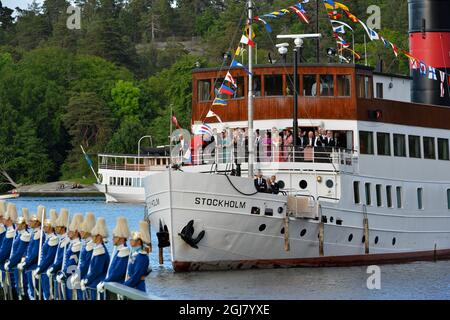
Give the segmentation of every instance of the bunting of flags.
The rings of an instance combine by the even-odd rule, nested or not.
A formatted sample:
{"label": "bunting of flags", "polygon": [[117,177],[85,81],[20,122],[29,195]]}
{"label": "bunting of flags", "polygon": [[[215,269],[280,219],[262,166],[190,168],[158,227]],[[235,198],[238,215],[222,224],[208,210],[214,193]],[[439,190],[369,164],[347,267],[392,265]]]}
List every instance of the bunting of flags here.
{"label": "bunting of flags", "polygon": [[349,43],[338,34],[345,34],[345,27],[353,31],[353,28],[347,24],[339,20],[344,16],[338,10],[342,10],[347,18],[354,23],[360,23],[372,42],[376,40],[382,41],[385,47],[391,49],[397,59],[400,53],[401,53],[409,59],[411,70],[418,70],[421,75],[433,81],[438,81],[438,74],[441,85],[441,97],[445,97],[445,81],[447,81],[447,87],[449,87],[449,95],[450,93],[450,75],[445,72],[427,64],[427,63],[415,57],[407,51],[399,49],[395,44],[391,42],[369,27],[362,21],[352,14],[347,6],[339,2],[331,0],[322,0],[328,12],[337,44],[341,46],[340,53],[344,49],[354,52],[353,50],[349,49]]}

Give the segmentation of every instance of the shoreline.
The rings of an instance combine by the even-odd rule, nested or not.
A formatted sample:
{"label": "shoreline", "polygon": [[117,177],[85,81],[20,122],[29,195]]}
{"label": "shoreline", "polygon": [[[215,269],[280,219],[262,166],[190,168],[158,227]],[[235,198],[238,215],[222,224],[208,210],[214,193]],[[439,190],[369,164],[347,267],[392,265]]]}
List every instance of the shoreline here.
{"label": "shoreline", "polygon": [[17,189],[17,193],[22,197],[104,197],[104,194],[96,189],[94,185],[90,185],[78,184],[77,188],[73,187],[76,185],[74,183],[67,181],[57,181],[48,183],[28,185],[21,186]]}

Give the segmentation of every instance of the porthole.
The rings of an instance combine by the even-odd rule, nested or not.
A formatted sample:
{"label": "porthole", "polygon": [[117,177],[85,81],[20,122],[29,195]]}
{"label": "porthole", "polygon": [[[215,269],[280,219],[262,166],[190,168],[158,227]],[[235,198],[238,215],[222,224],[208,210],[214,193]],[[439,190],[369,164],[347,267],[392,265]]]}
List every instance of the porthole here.
{"label": "porthole", "polygon": [[278,211],[279,214],[283,213],[283,209],[284,211],[283,207],[279,207],[278,210]]}
{"label": "porthole", "polygon": [[326,186],[331,189],[332,187],[333,189],[334,184],[333,180],[329,179],[326,181]]}
{"label": "porthole", "polygon": [[280,232],[280,233],[284,235],[285,233],[285,228],[283,227]]}
{"label": "porthole", "polygon": [[353,239],[353,234],[350,234],[348,238],[348,240],[350,243]]}
{"label": "porthole", "polygon": [[303,189],[303,190],[307,188],[308,184],[306,180],[301,180],[299,184],[300,188]]}
{"label": "porthole", "polygon": [[331,215],[330,219],[330,223],[333,223],[334,219]]}
{"label": "porthole", "polygon": [[392,241],[392,245],[395,246],[396,242],[396,238],[394,237]]}
{"label": "porthole", "polygon": [[375,238],[375,242],[374,240],[375,244],[378,244],[379,240],[379,238],[377,235]]}
{"label": "porthole", "polygon": [[261,224],[259,227],[259,231],[261,232],[265,230],[266,229],[266,225],[265,224]]}
{"label": "porthole", "polygon": [[365,236],[363,236],[362,239],[362,243],[365,243]]}
{"label": "porthole", "polygon": [[307,230],[306,229],[303,229],[302,231],[301,229],[300,236],[303,237],[306,235]]}
{"label": "porthole", "polygon": [[280,189],[284,189],[285,187],[285,182],[283,180],[279,180],[278,183],[278,185]]}

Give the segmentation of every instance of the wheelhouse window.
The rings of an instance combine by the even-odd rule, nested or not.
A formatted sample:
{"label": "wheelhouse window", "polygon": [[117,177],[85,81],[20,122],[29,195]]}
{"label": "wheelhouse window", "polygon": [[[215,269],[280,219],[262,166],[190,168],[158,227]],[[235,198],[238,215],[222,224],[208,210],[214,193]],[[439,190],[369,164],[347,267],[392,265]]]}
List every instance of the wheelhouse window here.
{"label": "wheelhouse window", "polygon": [[395,134],[393,135],[394,141],[394,156],[399,157],[406,157],[406,136],[404,135],[399,134]]}
{"label": "wheelhouse window", "polygon": [[353,182],[354,196],[354,203],[356,204],[360,204],[360,183],[359,181],[355,181]]}
{"label": "wheelhouse window", "polygon": [[320,95],[323,96],[334,96],[334,76],[332,75],[320,75]]}
{"label": "wheelhouse window", "polygon": [[254,76],[253,79],[253,92],[254,96],[261,96],[261,76]]}
{"label": "wheelhouse window", "polygon": [[303,75],[303,95],[306,96],[317,96],[317,90],[316,75]]}
{"label": "wheelhouse window", "polygon": [[371,184],[369,183],[365,183],[365,191],[366,201],[366,205],[371,205],[372,201],[371,203]]}
{"label": "wheelhouse window", "polygon": [[[293,96],[294,94],[294,76],[289,74],[286,74],[286,80],[285,84],[286,90],[286,95],[289,96]],[[300,82],[299,80],[298,83]]]}
{"label": "wheelhouse window", "polygon": [[377,206],[380,207],[382,206],[382,185],[378,184],[376,186],[376,194]]}
{"label": "wheelhouse window", "polygon": [[449,141],[448,139],[444,139],[438,138],[438,159],[441,160],[449,160]]}
{"label": "wheelhouse window", "polygon": [[435,148],[435,138],[431,137],[423,137],[423,141],[424,157],[426,159],[436,159]]}
{"label": "wheelhouse window", "polygon": [[448,208],[450,211],[450,189],[447,189],[447,202]]}
{"label": "wheelhouse window", "polygon": [[418,136],[409,136],[409,156],[412,158],[421,158],[421,150],[420,137]]}
{"label": "wheelhouse window", "polygon": [[337,92],[338,96],[343,97],[349,97],[351,94],[351,76],[349,75],[337,75]]}
{"label": "wheelhouse window", "polygon": [[383,83],[376,83],[376,98],[381,99],[383,99],[384,96],[383,91]]}
{"label": "wheelhouse window", "polygon": [[377,154],[380,155],[385,156],[389,156],[391,155],[390,144],[390,134],[388,133],[379,133],[381,132],[377,133]]}
{"label": "wheelhouse window", "polygon": [[402,207],[402,187],[396,187],[397,204],[397,208],[401,209]]}
{"label": "wheelhouse window", "polygon": [[209,80],[199,80],[197,86],[197,97],[198,101],[207,101],[211,100],[211,80],[207,79]]}
{"label": "wheelhouse window", "polygon": [[393,207],[392,198],[392,186],[386,186],[386,196],[387,206],[388,208],[392,208]]}
{"label": "wheelhouse window", "polygon": [[418,188],[417,191],[417,197],[418,205],[418,209],[421,210],[423,209],[423,188]]}
{"label": "wheelhouse window", "polygon": [[235,89],[235,93],[234,98],[241,98],[245,96],[245,85],[244,78],[242,77],[235,77],[235,81],[237,86],[237,90],[236,88],[232,88]]}
{"label": "wheelhouse window", "polygon": [[265,90],[265,96],[282,96],[283,94],[283,76],[281,75],[266,75],[264,76]]}
{"label": "wheelhouse window", "polygon": [[357,86],[358,98],[364,98],[368,99],[372,98],[372,78],[368,76],[361,75],[357,75]]}
{"label": "wheelhouse window", "polygon": [[360,153],[363,154],[368,154],[373,155],[374,153],[373,136],[373,132],[364,131],[360,131],[359,133],[359,137]]}

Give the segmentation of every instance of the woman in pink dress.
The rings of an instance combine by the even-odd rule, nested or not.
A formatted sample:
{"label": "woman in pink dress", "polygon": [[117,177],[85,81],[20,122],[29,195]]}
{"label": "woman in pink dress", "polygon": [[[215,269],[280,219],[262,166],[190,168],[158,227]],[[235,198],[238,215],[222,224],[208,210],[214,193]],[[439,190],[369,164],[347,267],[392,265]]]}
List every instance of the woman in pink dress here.
{"label": "woman in pink dress", "polygon": [[292,133],[290,130],[286,130],[286,133],[284,139],[284,152],[283,157],[284,155],[284,161],[289,161],[291,155],[293,143],[293,138]]}

